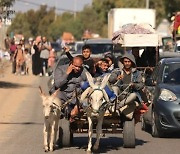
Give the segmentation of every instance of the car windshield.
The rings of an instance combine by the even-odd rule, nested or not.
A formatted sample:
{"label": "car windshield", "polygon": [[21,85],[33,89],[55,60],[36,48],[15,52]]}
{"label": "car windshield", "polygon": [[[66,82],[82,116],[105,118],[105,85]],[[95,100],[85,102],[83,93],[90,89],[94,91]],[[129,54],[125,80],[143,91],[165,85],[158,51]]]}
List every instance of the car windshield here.
{"label": "car windshield", "polygon": [[77,43],[77,47],[76,51],[77,49],[76,53],[81,53],[82,52],[82,48],[84,44],[83,43],[79,43],[78,45]]}
{"label": "car windshield", "polygon": [[172,84],[180,84],[180,63],[171,63],[173,64],[169,64],[165,65],[163,72],[163,83]]}
{"label": "car windshield", "polygon": [[113,51],[113,44],[87,44],[90,45],[92,52],[92,54],[100,54],[108,52]]}
{"label": "car windshield", "polygon": [[51,43],[52,49],[53,47],[55,51],[60,51],[61,49],[60,45],[57,43]]}

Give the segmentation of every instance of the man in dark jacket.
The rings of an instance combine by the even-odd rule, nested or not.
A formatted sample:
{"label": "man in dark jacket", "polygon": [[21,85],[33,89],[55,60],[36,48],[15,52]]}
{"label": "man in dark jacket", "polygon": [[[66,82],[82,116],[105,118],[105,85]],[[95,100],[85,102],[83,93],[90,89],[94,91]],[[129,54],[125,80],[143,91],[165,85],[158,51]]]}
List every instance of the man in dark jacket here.
{"label": "man in dark jacket", "polygon": [[130,104],[136,100],[140,103],[145,101],[145,97],[143,92],[142,89],[144,88],[144,84],[142,78],[141,72],[136,69],[136,64],[134,56],[131,54],[126,53],[120,60],[122,62],[123,66],[123,68],[121,72],[114,72],[112,73],[112,77],[117,79],[118,81],[117,87],[118,86],[121,92],[125,91],[124,92],[121,96],[119,104],[119,108],[120,108],[125,105]]}
{"label": "man in dark jacket", "polygon": [[[75,90],[76,89],[79,94],[81,91],[80,84],[81,82],[86,80],[85,70],[83,69],[82,64],[83,66],[83,61],[81,57],[79,56],[77,56],[73,58],[72,62],[68,65],[58,66],[55,71],[54,77],[55,85],[56,88],[60,88],[60,92],[59,92],[58,96],[62,102],[62,103],[66,103],[65,102],[73,97],[73,94]],[[69,114],[71,110],[73,108],[74,108],[76,99],[74,99],[71,102],[70,106],[69,104]]]}

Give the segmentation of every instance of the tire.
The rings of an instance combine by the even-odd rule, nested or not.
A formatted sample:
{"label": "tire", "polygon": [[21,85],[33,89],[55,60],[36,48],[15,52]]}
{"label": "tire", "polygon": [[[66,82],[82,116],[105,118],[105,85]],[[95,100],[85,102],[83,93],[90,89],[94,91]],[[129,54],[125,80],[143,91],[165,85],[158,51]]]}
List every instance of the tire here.
{"label": "tire", "polygon": [[63,147],[69,147],[73,141],[73,135],[70,130],[70,122],[66,119],[60,119],[59,126],[59,136],[60,142]]}
{"label": "tire", "polygon": [[124,142],[123,147],[126,148],[135,148],[135,126],[134,119],[130,120],[132,121],[126,121],[124,122],[123,131],[123,140]]}
{"label": "tire", "polygon": [[157,120],[154,110],[152,113],[152,120],[151,133],[152,136],[158,138],[159,137],[163,137],[163,132],[158,129],[157,124]]}

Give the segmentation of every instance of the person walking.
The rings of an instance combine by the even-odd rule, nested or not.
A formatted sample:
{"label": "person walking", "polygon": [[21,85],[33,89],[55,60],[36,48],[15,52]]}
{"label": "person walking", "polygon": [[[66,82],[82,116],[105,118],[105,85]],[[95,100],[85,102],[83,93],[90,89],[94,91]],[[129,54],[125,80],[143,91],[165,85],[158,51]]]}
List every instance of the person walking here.
{"label": "person walking", "polygon": [[20,75],[18,74],[24,75],[23,65],[25,60],[24,50],[23,52],[22,48],[22,44],[19,43],[17,46],[17,48],[14,55],[14,58],[16,62],[16,75]]}
{"label": "person walking", "polygon": [[40,58],[41,44],[41,36],[38,36],[35,41],[34,41],[32,49],[31,47],[32,61],[32,71],[33,75],[39,75],[41,73],[42,63]]}
{"label": "person walking", "polygon": [[16,49],[17,48],[15,44],[14,39],[11,40],[10,51],[10,59],[12,62],[12,73],[15,73],[16,71],[16,62],[14,58],[14,56]]}
{"label": "person walking", "polygon": [[42,64],[41,65],[41,71],[40,76],[45,75],[45,76],[49,76],[48,73],[48,60],[50,53],[51,48],[52,50],[50,42],[47,41],[46,37],[42,37],[41,48],[40,56]]}

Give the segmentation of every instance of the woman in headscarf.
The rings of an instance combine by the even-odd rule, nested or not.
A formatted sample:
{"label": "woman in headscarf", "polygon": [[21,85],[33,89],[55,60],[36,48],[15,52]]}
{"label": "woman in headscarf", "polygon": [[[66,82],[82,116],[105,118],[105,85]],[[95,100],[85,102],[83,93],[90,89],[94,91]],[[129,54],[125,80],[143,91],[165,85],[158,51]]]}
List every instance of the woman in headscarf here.
{"label": "woman in headscarf", "polygon": [[31,50],[35,50],[33,52],[31,51],[32,55],[32,71],[33,75],[39,75],[41,72],[41,67],[42,69],[41,65],[42,65],[40,57],[41,45],[41,36],[37,36],[35,42],[34,40],[33,48]]}

